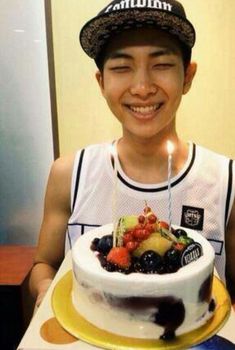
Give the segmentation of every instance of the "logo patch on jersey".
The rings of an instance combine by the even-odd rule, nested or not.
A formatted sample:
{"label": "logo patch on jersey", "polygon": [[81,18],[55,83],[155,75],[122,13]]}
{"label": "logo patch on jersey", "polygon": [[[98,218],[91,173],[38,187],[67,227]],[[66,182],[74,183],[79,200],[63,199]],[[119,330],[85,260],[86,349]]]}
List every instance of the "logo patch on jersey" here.
{"label": "logo patch on jersey", "polygon": [[183,206],[182,209],[181,226],[188,228],[189,228],[202,231],[203,230],[204,216],[204,209],[202,208],[193,207],[189,206]]}

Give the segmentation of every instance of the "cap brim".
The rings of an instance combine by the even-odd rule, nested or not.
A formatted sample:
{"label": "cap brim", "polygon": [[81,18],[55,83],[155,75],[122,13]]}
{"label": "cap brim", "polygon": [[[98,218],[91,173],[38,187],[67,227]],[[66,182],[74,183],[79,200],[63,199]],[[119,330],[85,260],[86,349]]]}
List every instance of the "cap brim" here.
{"label": "cap brim", "polygon": [[140,27],[148,25],[153,25],[168,32],[177,37],[183,43],[190,48],[194,47],[195,39],[195,30],[191,23],[186,19],[163,10],[141,9],[127,9],[123,10],[118,10],[111,13],[101,15],[94,18],[85,24],[80,33],[80,42],[83,49],[91,58],[95,59],[104,45],[114,33],[135,27]]}

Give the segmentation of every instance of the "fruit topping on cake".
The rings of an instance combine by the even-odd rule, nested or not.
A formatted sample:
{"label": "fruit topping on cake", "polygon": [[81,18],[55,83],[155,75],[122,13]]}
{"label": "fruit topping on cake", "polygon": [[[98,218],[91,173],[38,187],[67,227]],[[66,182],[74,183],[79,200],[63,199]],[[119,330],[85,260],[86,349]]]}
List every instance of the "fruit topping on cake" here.
{"label": "fruit topping on cake", "polygon": [[127,248],[125,247],[113,247],[109,252],[107,256],[107,261],[120,267],[125,269],[129,268],[129,267],[131,263],[131,257]]}
{"label": "fruit topping on cake", "polygon": [[91,250],[98,252],[98,257],[103,267],[109,271],[117,271],[127,273],[135,272],[164,274],[165,273],[172,273],[177,271],[182,267],[198,259],[202,254],[202,249],[201,245],[188,236],[186,231],[182,228],[178,229],[173,228],[169,229],[169,225],[165,222],[158,219],[156,215],[152,212],[151,208],[146,205],[142,214],[138,216],[136,215],[125,216],[120,218],[117,227],[115,234],[106,235],[101,238],[96,238],[92,241]]}

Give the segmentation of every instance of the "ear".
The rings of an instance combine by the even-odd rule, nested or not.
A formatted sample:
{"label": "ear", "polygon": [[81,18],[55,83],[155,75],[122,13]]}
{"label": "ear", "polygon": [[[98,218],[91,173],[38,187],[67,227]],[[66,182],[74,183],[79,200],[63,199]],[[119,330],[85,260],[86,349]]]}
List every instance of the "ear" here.
{"label": "ear", "polygon": [[100,71],[99,69],[96,73],[96,79],[99,85],[102,95],[104,95],[104,86],[103,75]]}
{"label": "ear", "polygon": [[183,94],[185,94],[190,90],[192,83],[193,80],[197,70],[197,64],[194,62],[190,62],[190,63],[186,69],[184,81],[183,90]]}

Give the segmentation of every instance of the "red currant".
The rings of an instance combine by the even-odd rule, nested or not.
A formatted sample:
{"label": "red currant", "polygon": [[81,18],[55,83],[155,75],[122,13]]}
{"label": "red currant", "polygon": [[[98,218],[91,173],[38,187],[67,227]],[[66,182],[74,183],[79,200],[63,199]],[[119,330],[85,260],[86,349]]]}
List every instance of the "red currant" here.
{"label": "red currant", "polygon": [[132,232],[128,232],[124,234],[123,238],[123,242],[124,246],[128,244],[127,243],[133,240],[133,233]]}
{"label": "red currant", "polygon": [[126,247],[129,252],[131,252],[135,250],[135,248],[136,250],[139,244],[137,241],[129,241],[128,243],[127,241]]}
{"label": "red currant", "polygon": [[152,213],[152,215],[151,213],[148,217],[148,222],[152,224],[155,223],[156,223],[157,219],[156,215]]}
{"label": "red currant", "polygon": [[145,228],[148,232],[149,230],[149,233],[152,233],[156,231],[156,225],[155,224],[147,223],[145,226]]}
{"label": "red currant", "polygon": [[143,215],[139,215],[138,220],[139,223],[142,224],[145,222],[145,216]]}
{"label": "red currant", "polygon": [[144,213],[147,214],[153,211],[152,210],[149,206],[148,207],[147,205],[144,209]]}
{"label": "red currant", "polygon": [[167,223],[164,221],[160,221],[159,224],[160,227],[167,229],[169,229],[169,227],[168,223]]}
{"label": "red currant", "polygon": [[142,233],[142,238],[143,240],[148,238],[150,236],[151,232],[149,230],[145,229],[144,229]]}
{"label": "red currant", "polygon": [[151,234],[150,233],[148,230],[144,229],[136,229],[133,234],[135,238],[139,241],[141,241],[147,238],[149,238],[147,237]]}
{"label": "red currant", "polygon": [[134,229],[134,231],[140,229],[142,229],[146,226],[142,223],[140,223],[136,225]]}

